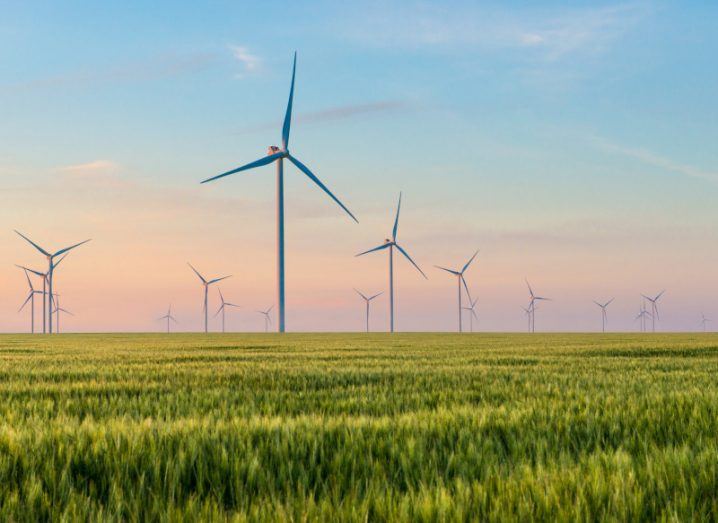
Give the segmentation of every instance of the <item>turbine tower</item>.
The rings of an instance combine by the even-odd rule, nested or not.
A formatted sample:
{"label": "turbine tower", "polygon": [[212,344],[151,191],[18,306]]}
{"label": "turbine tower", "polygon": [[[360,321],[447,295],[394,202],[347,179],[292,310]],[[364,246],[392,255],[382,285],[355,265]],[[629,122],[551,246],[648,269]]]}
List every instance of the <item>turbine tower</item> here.
{"label": "turbine tower", "polygon": [[535,333],[535,301],[550,301],[550,298],[543,297],[535,295],[527,279],[526,278],[526,282],[529,292],[530,296],[530,300],[528,309],[530,310],[530,321],[531,327],[530,331]]}
{"label": "turbine tower", "polygon": [[225,301],[220,289],[218,287],[219,297],[220,295],[221,304],[218,310],[213,317],[216,317],[221,311],[222,317],[222,333],[226,332],[225,331],[225,313],[226,307],[231,307],[240,308],[240,306],[235,304],[231,303]]}
{"label": "turbine tower", "polygon": [[270,306],[266,311],[259,310],[255,312],[263,315],[264,316],[265,326],[265,332],[268,332],[270,325],[271,327],[271,321],[270,312],[274,306]]}
{"label": "turbine tower", "polygon": [[378,293],[368,297],[361,292],[355,288],[354,290],[363,298],[366,303],[366,332],[369,333],[369,318],[370,302],[374,299],[384,293],[382,292]]}
{"label": "turbine tower", "polygon": [[303,163],[289,153],[289,143],[296,65],[296,51],[294,57],[290,93],[282,130],[282,147],[273,146],[269,147],[267,156],[258,160],[216,176],[206,179],[200,183],[206,183],[236,173],[276,162],[276,192],[277,198],[276,205],[277,227],[277,289],[279,314],[278,323],[278,332],[285,332],[285,272],[284,249],[284,191],[283,162],[285,158],[291,162],[331,198],[356,222],[359,222],[348,209]]}
{"label": "turbine tower", "polygon": [[201,281],[203,286],[204,292],[203,308],[204,316],[204,332],[207,333],[208,331],[208,292],[209,286],[230,277],[232,275],[206,280],[188,261],[188,265],[198,277]]}
{"label": "turbine tower", "polygon": [[613,301],[614,301],[614,298],[611,298],[610,300],[603,304],[600,303],[594,300],[594,303],[601,308],[602,324],[602,332],[606,333],[605,332],[607,321],[607,312],[606,310],[608,305]]}
{"label": "turbine tower", "polygon": [[396,242],[401,204],[401,192],[399,198],[396,216],[392,232],[392,239],[385,239],[383,244],[363,252],[356,255],[358,257],[373,252],[389,248],[389,298],[390,326],[390,332],[394,333],[394,288],[393,265],[393,251],[395,247],[422,275],[426,279],[428,279],[426,275],[412,259],[409,254]]}
{"label": "turbine tower", "polygon": [[[478,301],[478,297],[472,300],[469,296],[470,302],[470,306],[466,307],[463,307],[463,310],[470,311],[470,332],[473,332],[473,321],[475,318],[478,322],[478,317],[475,310],[475,307]],[[467,290],[467,294],[468,296],[468,292]]]}
{"label": "turbine tower", "polygon": [[29,288],[29,293],[26,299],[21,306],[18,311],[18,313],[21,312],[28,302],[30,302],[31,328],[31,333],[34,334],[35,332],[35,294],[43,294],[42,291],[35,290],[30,279],[29,274],[27,269],[23,269],[26,277]]}
{"label": "turbine tower", "polygon": [[[45,256],[48,262],[48,269],[45,277],[47,281],[47,295],[52,297],[53,291],[53,272],[59,262],[55,263],[55,258],[81,245],[90,241],[89,239],[83,241],[57,251],[53,253],[47,251],[18,231],[14,230],[18,235],[24,239],[42,254]],[[53,333],[52,318],[53,311],[52,306],[52,299],[47,300],[47,330],[49,333]]]}
{"label": "turbine tower", "polygon": [[711,321],[710,319],[706,317],[702,312],[701,315],[701,319],[700,323],[703,329],[703,332],[706,332],[706,324]]}
{"label": "turbine tower", "polygon": [[652,332],[655,332],[655,321],[656,319],[660,320],[657,303],[660,298],[664,294],[665,290],[664,290],[652,298],[642,294],[642,297],[649,301],[651,304],[651,314],[650,314],[652,321]]}
{"label": "turbine tower", "polygon": [[462,282],[468,299],[470,303],[472,300],[468,287],[463,275],[475,258],[479,251],[477,250],[464,266],[461,270],[453,270],[441,266],[435,265],[436,268],[447,272],[457,277],[458,293],[458,331],[462,333],[462,311],[464,307],[462,305]]}
{"label": "turbine tower", "polygon": [[528,308],[521,306],[521,308],[524,312],[526,317],[527,317],[527,332],[531,332],[532,309],[532,304],[531,306],[530,304]]}
{"label": "turbine tower", "polygon": [[170,334],[170,321],[177,323],[177,321],[174,317],[171,312],[171,304],[169,305],[167,314],[157,319],[160,320],[166,320],[166,332]]}

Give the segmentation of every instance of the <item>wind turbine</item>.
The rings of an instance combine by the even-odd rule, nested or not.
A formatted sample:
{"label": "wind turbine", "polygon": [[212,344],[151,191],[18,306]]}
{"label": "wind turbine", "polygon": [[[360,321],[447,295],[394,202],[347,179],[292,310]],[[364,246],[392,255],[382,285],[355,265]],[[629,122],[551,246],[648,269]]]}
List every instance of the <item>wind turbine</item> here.
{"label": "wind turbine", "polygon": [[[55,268],[59,263],[55,263],[55,258],[81,245],[90,241],[90,239],[88,239],[70,246],[59,250],[53,253],[47,251],[18,231],[16,229],[15,232],[29,243],[36,249],[45,256],[48,262],[48,269],[45,277],[47,281],[47,295],[51,297],[53,292],[53,272]],[[52,300],[50,299],[47,305],[48,312],[47,316],[48,332],[53,333],[52,322],[52,315],[53,311],[52,306]]]}
{"label": "wind turbine", "polygon": [[527,279],[526,278],[526,283],[529,291],[530,297],[529,307],[530,313],[531,332],[535,332],[535,301],[550,301],[550,298],[543,297],[535,295]]}
{"label": "wind turbine", "polygon": [[528,308],[521,306],[521,308],[524,312],[527,318],[528,325],[527,332],[531,333],[531,329],[532,311],[533,306],[531,303]]}
{"label": "wind turbine", "polygon": [[640,320],[640,324],[639,322],[641,332],[645,332],[646,331],[645,320],[646,316],[652,316],[645,308],[644,303],[642,303],[641,308],[639,314],[635,317],[634,321]]}
{"label": "wind turbine", "polygon": [[706,332],[706,324],[711,321],[708,317],[707,319],[706,316],[702,313],[701,314],[701,319],[700,324],[701,324],[703,328],[703,332]]}
{"label": "wind turbine", "polygon": [[479,251],[477,250],[473,255],[466,263],[461,270],[453,270],[441,266],[435,265],[436,268],[447,272],[457,277],[458,291],[458,329],[461,334],[462,330],[462,282],[470,303],[472,299],[463,275],[475,258]]}
{"label": "wind turbine", "polygon": [[296,65],[296,51],[294,57],[290,92],[282,130],[282,147],[270,146],[266,157],[260,159],[224,173],[207,179],[200,183],[206,183],[236,173],[276,162],[276,188],[277,199],[276,204],[277,226],[277,260],[278,282],[277,286],[279,315],[278,322],[278,332],[285,332],[285,273],[284,250],[284,193],[283,162],[285,158],[291,162],[341,207],[354,221],[359,222],[356,218],[348,209],[306,166],[291,154],[288,150],[293,99]]}
{"label": "wind turbine", "polygon": [[54,301],[56,305],[54,311],[56,315],[56,333],[60,334],[60,312],[74,316],[73,313],[65,309],[60,306],[59,294],[54,294]]}
{"label": "wind turbine", "polygon": [[218,310],[213,317],[216,317],[221,311],[222,315],[222,332],[225,333],[225,311],[226,307],[231,307],[240,308],[240,306],[235,304],[231,303],[225,301],[220,289],[218,288],[219,295],[221,300],[221,305]]}
{"label": "wind turbine", "polygon": [[266,311],[259,310],[255,312],[262,314],[264,316],[265,324],[265,332],[268,332],[269,328],[270,325],[271,327],[271,321],[270,312],[274,306],[270,306]]}
{"label": "wind turbine", "polygon": [[[42,278],[43,284],[43,290],[37,292],[42,294],[43,298],[43,308],[42,312],[43,322],[43,333],[46,333],[47,323],[46,319],[47,309],[46,301],[47,287],[47,274],[40,271],[34,270],[22,265],[14,264],[19,268],[31,273]],[[56,269],[60,264],[67,256],[69,254],[65,253],[54,265]]]}
{"label": "wind turbine", "polygon": [[177,323],[177,321],[174,317],[171,312],[171,304],[168,309],[168,310],[167,314],[157,319],[160,320],[166,320],[166,332],[170,334],[170,321],[175,321],[173,322]]}
{"label": "wind turbine", "polygon": [[664,294],[665,290],[664,290],[652,298],[642,294],[642,297],[649,301],[651,305],[652,332],[655,332],[655,322],[656,318],[660,320],[657,303],[661,296]]}
{"label": "wind turbine", "polygon": [[412,259],[409,255],[396,241],[397,235],[401,203],[401,192],[399,198],[396,216],[392,232],[392,239],[386,239],[383,244],[363,252],[356,255],[358,257],[373,252],[389,248],[389,294],[390,332],[394,333],[394,288],[393,265],[393,249],[396,248],[422,275],[426,279],[428,279],[426,275]]}
{"label": "wind turbine", "polygon": [[209,280],[205,279],[188,261],[188,265],[198,277],[201,281],[203,286],[204,292],[203,311],[204,309],[204,332],[207,333],[208,331],[208,289],[210,285],[231,277],[231,275],[220,277]]}
{"label": "wind turbine", "polygon": [[472,300],[469,295],[470,302],[470,306],[468,307],[463,307],[463,311],[464,310],[470,311],[470,332],[473,332],[473,321],[475,318],[478,322],[478,317],[475,311],[475,307],[478,301],[478,297]]}
{"label": "wind turbine", "polygon": [[378,293],[369,297],[368,297],[361,292],[355,288],[354,290],[365,300],[366,304],[366,332],[369,333],[369,316],[370,302],[374,299],[384,293],[382,292]]}
{"label": "wind turbine", "polygon": [[600,303],[594,300],[594,303],[601,308],[602,316],[602,332],[606,333],[605,332],[606,325],[607,321],[607,313],[606,309],[609,304],[613,301],[614,301],[614,298],[611,298],[610,300],[603,304]]}
{"label": "wind turbine", "polygon": [[35,294],[42,294],[43,291],[35,290],[30,279],[27,268],[23,270],[26,277],[29,288],[29,293],[26,299],[21,306],[18,311],[18,313],[22,311],[28,302],[30,302],[31,326],[31,333],[35,333]]}

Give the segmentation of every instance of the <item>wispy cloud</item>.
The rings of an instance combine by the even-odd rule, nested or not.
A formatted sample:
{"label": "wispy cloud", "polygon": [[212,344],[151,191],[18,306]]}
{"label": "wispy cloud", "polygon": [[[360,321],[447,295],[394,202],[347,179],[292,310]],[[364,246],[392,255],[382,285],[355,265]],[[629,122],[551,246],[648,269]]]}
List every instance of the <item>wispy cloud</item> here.
{"label": "wispy cloud", "polygon": [[[411,109],[413,105],[407,102],[396,100],[387,100],[358,104],[351,104],[333,107],[311,112],[299,113],[293,116],[293,122],[305,124],[319,123],[354,118],[372,114],[395,113]],[[279,120],[273,120],[245,127],[239,130],[236,134],[244,134],[258,131],[278,128],[283,123]]]}
{"label": "wispy cloud", "polygon": [[230,45],[229,48],[235,60],[239,63],[243,70],[235,76],[239,77],[243,77],[249,74],[256,73],[261,68],[262,62],[258,56],[254,54],[245,46],[234,45]]}
{"label": "wispy cloud", "polygon": [[197,53],[186,55],[166,55],[118,65],[101,67],[93,70],[79,70],[66,73],[41,77],[31,80],[0,86],[0,89],[9,90],[68,88],[80,88],[95,87],[99,85],[117,83],[126,83],[150,81],[196,72],[205,69],[218,60],[218,56],[213,53]]}
{"label": "wispy cloud", "polygon": [[603,150],[608,152],[617,154],[637,160],[646,165],[689,177],[701,179],[713,182],[718,182],[718,171],[711,171],[678,162],[648,150],[641,148],[626,147],[613,143],[602,138],[592,138],[590,141]]}
{"label": "wispy cloud", "polygon": [[120,176],[120,166],[112,161],[106,160],[95,160],[90,162],[59,167],[54,170],[60,173],[69,181],[82,182],[80,183],[87,184],[117,187],[126,183]]}

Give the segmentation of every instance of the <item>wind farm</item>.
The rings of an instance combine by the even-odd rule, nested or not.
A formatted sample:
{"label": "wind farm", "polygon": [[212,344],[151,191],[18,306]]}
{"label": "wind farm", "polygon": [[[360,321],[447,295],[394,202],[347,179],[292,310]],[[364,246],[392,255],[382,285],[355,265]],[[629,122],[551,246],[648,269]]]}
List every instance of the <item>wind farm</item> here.
{"label": "wind farm", "polygon": [[0,463],[0,521],[298,521],[305,522],[594,521],[718,521],[718,334],[716,330],[718,154],[718,106],[715,101],[718,4],[707,2],[612,1],[507,3],[487,2],[272,3],[226,2],[207,6],[163,1],[138,5],[38,1],[0,5]]}

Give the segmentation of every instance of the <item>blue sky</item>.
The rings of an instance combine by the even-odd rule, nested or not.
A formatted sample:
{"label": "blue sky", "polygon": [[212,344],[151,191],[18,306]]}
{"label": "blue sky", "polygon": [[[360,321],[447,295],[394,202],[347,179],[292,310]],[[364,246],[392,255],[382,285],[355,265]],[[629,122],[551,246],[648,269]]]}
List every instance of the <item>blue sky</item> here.
{"label": "blue sky", "polygon": [[[295,329],[352,329],[357,322],[351,286],[385,287],[382,261],[356,261],[350,256],[386,236],[398,191],[406,193],[406,214],[400,231],[421,263],[457,265],[477,247],[483,249],[475,279],[485,329],[522,329],[523,277],[528,277],[558,299],[544,319],[546,328],[580,330],[596,327],[590,300],[616,294],[616,328],[630,329],[638,294],[667,287],[665,329],[693,329],[701,311],[711,314],[711,269],[718,260],[714,222],[718,176],[717,33],[718,6],[704,2],[533,2],[367,2],[345,6],[335,2],[258,4],[215,2],[208,6],[173,3],[7,2],[0,5],[0,168],[4,186],[1,282],[10,291],[1,299],[5,330],[22,329],[24,319],[13,314],[23,286],[11,263],[34,260],[11,233],[18,226],[52,243],[92,235],[97,244],[67,272],[68,290],[75,289],[76,329],[152,328],[151,316],[171,300],[186,308],[186,328],[194,328],[195,291],[182,264],[191,256],[244,275],[233,284],[252,310],[273,302],[273,184],[268,171],[201,188],[197,181],[263,155],[268,145],[277,143],[288,90],[292,51],[299,52],[292,148],[359,216],[361,226],[351,226],[331,203],[295,173],[288,182],[288,248],[295,258],[289,291]],[[426,284],[407,270],[397,283],[405,295],[403,328],[452,328],[453,287],[436,272]],[[83,281],[116,296],[127,312],[112,324],[102,315],[102,302]],[[154,261],[176,268],[153,279]],[[133,305],[137,292],[151,295],[139,310]],[[244,327],[261,326],[261,318],[247,318]],[[112,253],[133,252],[121,265]],[[324,263],[332,267],[330,276],[316,269]]]}

